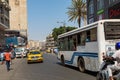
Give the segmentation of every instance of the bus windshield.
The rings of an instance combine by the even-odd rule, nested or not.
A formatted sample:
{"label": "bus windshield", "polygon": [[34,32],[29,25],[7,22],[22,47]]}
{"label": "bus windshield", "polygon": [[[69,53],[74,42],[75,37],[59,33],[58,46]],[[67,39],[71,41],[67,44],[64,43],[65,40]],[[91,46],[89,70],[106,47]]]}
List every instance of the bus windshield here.
{"label": "bus windshield", "polygon": [[107,40],[116,39],[120,39],[120,22],[105,22],[104,26],[105,34],[105,39]]}

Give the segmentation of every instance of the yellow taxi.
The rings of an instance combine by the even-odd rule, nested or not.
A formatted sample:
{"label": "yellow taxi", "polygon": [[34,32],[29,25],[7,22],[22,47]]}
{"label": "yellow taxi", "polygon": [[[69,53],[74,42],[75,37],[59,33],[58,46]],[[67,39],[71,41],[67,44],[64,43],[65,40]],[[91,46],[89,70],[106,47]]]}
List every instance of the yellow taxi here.
{"label": "yellow taxi", "polygon": [[32,62],[43,62],[43,53],[37,50],[34,50],[30,51],[27,55],[27,62],[28,64]]}
{"label": "yellow taxi", "polygon": [[49,49],[46,50],[47,53],[51,53],[51,50]]}

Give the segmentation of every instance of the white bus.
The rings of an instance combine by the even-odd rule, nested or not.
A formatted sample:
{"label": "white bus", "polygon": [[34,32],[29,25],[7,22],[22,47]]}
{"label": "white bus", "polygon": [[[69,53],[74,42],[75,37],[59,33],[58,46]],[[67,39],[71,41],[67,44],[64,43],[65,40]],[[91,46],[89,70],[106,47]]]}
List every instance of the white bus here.
{"label": "white bus", "polygon": [[120,19],[111,19],[107,20],[101,20],[88,25],[71,31],[64,33],[58,36],[59,50],[58,56],[57,56],[59,61],[64,65],[69,65],[73,66],[78,67],[81,72],[84,72],[85,70],[96,71],[94,72],[99,71],[100,64],[102,63],[103,59],[103,55],[107,55],[105,54],[112,55],[114,53],[115,49],[115,43],[119,41],[120,41]]}

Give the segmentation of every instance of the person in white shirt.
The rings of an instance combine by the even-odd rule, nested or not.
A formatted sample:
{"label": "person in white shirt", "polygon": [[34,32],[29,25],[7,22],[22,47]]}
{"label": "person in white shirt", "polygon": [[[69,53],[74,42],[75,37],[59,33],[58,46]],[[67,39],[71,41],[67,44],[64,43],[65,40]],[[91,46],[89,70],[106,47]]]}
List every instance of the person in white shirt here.
{"label": "person in white shirt", "polygon": [[117,42],[115,46],[116,47],[116,51],[110,58],[110,59],[115,60],[116,60],[117,64],[116,65],[112,65],[108,66],[107,67],[109,78],[109,80],[114,80],[112,72],[114,69],[115,71],[120,70],[120,42]]}
{"label": "person in white shirt", "polygon": [[1,65],[4,64],[4,54],[3,50],[0,51],[1,59]]}

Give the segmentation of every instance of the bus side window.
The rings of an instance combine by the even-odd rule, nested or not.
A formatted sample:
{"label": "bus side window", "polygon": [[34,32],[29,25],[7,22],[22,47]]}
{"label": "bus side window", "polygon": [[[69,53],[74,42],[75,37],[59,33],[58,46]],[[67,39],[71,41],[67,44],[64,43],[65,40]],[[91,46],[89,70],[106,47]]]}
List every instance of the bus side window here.
{"label": "bus side window", "polygon": [[70,51],[70,38],[68,36],[68,51]]}
{"label": "bus side window", "polygon": [[90,30],[90,32],[91,34],[90,33],[91,41],[97,41],[97,28],[94,28]]}
{"label": "bus side window", "polygon": [[68,50],[68,37],[66,37],[64,41],[65,42],[64,47],[65,50]]}
{"label": "bus side window", "polygon": [[83,45],[84,47],[86,40],[86,32],[82,32],[81,37],[81,41],[80,45]]}
{"label": "bus side window", "polygon": [[73,35],[72,37],[73,41],[73,51],[76,51],[77,43],[77,35]]}
{"label": "bus side window", "polygon": [[81,34],[79,34],[81,33],[77,34],[77,45],[80,45],[81,39]]}
{"label": "bus side window", "polygon": [[70,40],[70,51],[73,51],[74,49],[74,41],[71,35]]}
{"label": "bus side window", "polygon": [[64,44],[62,40],[60,42],[60,50],[64,50],[64,45],[62,44]]}
{"label": "bus side window", "polygon": [[90,30],[88,31],[86,31],[86,36],[87,34],[86,41],[86,42],[90,42],[91,41],[90,38]]}

